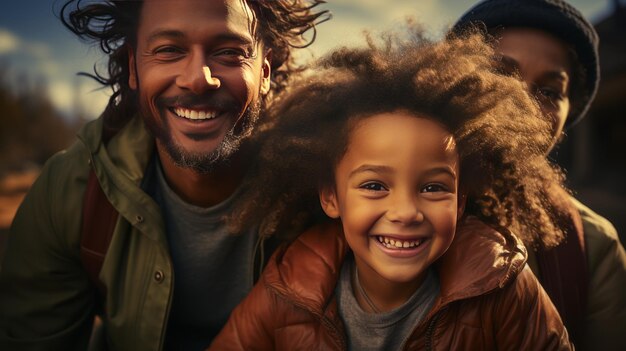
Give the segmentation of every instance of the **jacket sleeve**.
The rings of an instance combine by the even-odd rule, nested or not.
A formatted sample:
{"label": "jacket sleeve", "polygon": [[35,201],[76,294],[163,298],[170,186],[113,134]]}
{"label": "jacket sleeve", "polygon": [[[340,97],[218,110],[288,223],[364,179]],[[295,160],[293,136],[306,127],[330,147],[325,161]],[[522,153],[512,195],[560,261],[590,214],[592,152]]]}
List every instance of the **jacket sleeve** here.
{"label": "jacket sleeve", "polygon": [[[94,294],[79,258],[79,240],[82,199],[82,191],[68,181],[66,163],[58,154],[47,163],[38,179],[32,187],[20,207],[13,222],[0,272],[0,350],[86,350],[94,315]],[[72,216],[67,219],[66,212]],[[68,189],[70,184],[74,189]]]}
{"label": "jacket sleeve", "polygon": [[585,350],[623,350],[626,346],[626,253],[619,239],[615,228],[606,220],[580,204],[584,226],[584,230],[587,255],[589,284],[585,334]]}
{"label": "jacket sleeve", "polygon": [[272,325],[278,316],[276,305],[278,302],[275,296],[268,289],[262,278],[253,288],[246,298],[233,310],[225,326],[213,341],[208,350],[224,351],[245,350],[271,350],[275,349],[273,335],[274,328]]}
{"label": "jacket sleeve", "polygon": [[496,305],[494,321],[496,329],[496,342],[498,350],[573,350],[567,332],[556,309],[546,293],[528,266],[526,265],[513,282],[509,284],[502,290],[498,294]]}

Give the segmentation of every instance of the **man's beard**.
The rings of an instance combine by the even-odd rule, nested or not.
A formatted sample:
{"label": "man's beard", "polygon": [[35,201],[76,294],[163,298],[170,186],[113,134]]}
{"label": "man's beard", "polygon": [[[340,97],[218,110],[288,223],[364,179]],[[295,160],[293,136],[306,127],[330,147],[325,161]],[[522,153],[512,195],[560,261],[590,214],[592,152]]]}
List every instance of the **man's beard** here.
{"label": "man's beard", "polygon": [[177,166],[184,168],[189,168],[199,173],[209,173],[215,168],[228,162],[233,154],[238,151],[243,141],[250,135],[258,120],[260,114],[261,104],[259,99],[250,104],[240,119],[241,123],[236,123],[225,135],[223,139],[214,151],[206,153],[185,151],[181,146],[174,143],[170,138],[164,145],[166,149],[167,153]]}
{"label": "man's beard", "polygon": [[147,123],[148,128],[150,129],[155,138],[159,140],[164,147],[166,152],[175,165],[182,168],[187,168],[203,174],[209,173],[215,169],[227,163],[230,159],[239,149],[243,142],[252,132],[259,118],[261,107],[261,101],[258,99],[251,103],[240,118],[235,124],[225,135],[223,139],[213,151],[209,152],[193,152],[186,150],[172,139],[170,134],[163,128],[151,123]]}

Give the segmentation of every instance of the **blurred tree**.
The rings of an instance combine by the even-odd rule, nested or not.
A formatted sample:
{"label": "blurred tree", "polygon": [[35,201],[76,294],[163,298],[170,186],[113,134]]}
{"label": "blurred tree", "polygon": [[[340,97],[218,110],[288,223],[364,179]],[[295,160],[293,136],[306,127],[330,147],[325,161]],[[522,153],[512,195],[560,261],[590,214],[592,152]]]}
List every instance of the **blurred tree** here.
{"label": "blurred tree", "polygon": [[82,123],[82,119],[72,119],[80,122],[70,123],[53,106],[46,92],[46,85],[44,80],[34,81],[25,75],[17,75],[18,79],[12,85],[9,78],[9,66],[0,63],[0,178],[10,172],[34,165],[41,165],[54,153],[66,147],[71,143],[76,132]]}
{"label": "blurred tree", "polygon": [[[55,109],[49,98],[45,81],[41,79],[35,80],[31,79],[25,74],[12,74],[9,66],[0,62],[0,258],[2,254],[10,224],[20,203],[38,174],[40,168],[47,159],[58,151],[67,147],[73,140],[76,132],[83,122],[82,118],[73,118],[78,122],[70,123]],[[10,77],[18,77],[12,81]]]}

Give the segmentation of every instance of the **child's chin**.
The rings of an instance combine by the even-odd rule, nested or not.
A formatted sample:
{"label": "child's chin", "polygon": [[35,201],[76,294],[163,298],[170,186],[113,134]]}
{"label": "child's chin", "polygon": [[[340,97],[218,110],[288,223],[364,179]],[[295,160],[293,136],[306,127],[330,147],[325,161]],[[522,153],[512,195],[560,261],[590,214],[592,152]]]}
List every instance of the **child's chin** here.
{"label": "child's chin", "polygon": [[391,272],[388,270],[385,272],[377,272],[387,280],[392,283],[399,284],[405,284],[414,282],[421,279],[424,276],[425,272],[424,270],[416,271],[415,270],[411,271],[402,272],[398,270]]}

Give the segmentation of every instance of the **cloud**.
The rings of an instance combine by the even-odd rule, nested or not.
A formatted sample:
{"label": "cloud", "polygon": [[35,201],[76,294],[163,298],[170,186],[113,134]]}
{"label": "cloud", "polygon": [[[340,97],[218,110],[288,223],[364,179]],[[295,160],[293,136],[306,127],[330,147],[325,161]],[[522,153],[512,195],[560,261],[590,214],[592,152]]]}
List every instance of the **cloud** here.
{"label": "cloud", "polygon": [[429,33],[435,36],[440,36],[454,20],[475,3],[475,0],[364,0],[360,1],[348,0],[335,0],[324,5],[334,15],[331,20],[322,24],[318,28],[318,36],[316,42],[309,50],[318,56],[337,46],[346,45],[350,46],[356,43],[363,43],[363,31],[367,30],[374,33],[391,29],[404,22],[405,18],[411,16],[424,26]]}
{"label": "cloud", "polygon": [[20,42],[19,38],[9,31],[5,29],[0,28],[0,55],[12,53],[18,50],[20,46]]}
{"label": "cloud", "polygon": [[50,98],[56,107],[65,112],[72,112],[74,105],[75,90],[69,82],[62,80],[56,80],[49,83],[49,94]]}
{"label": "cloud", "polygon": [[51,52],[50,48],[47,44],[36,42],[24,42],[23,46],[25,51],[37,58],[42,59],[51,59]]}
{"label": "cloud", "polygon": [[21,38],[12,32],[4,28],[0,28],[0,54],[13,54],[22,52],[39,59],[50,59],[50,48],[46,43],[28,41]]}
{"label": "cloud", "polygon": [[[72,76],[66,74],[62,68],[60,62],[53,56],[51,48],[48,44],[35,41],[28,41],[8,30],[0,28],[0,55],[9,56],[12,74],[18,76],[23,75],[35,82],[46,82],[48,96],[56,109],[68,116],[72,116],[78,109],[92,119],[100,113],[93,109],[102,108],[107,98],[105,94],[90,93],[93,87],[86,91],[82,88],[84,84],[78,85],[71,82]],[[82,100],[77,103],[77,99]]]}
{"label": "cloud", "polygon": [[38,68],[44,75],[49,76],[54,76],[60,73],[60,68],[57,62],[51,59],[46,59],[44,60],[39,60],[38,63]]}
{"label": "cloud", "polygon": [[46,76],[49,76],[58,73],[59,69],[58,65],[52,57],[50,46],[44,43],[33,41],[24,40],[12,32],[6,29],[0,28],[0,55],[7,55],[18,56],[15,60],[18,66],[30,60],[34,60],[39,71]]}
{"label": "cloud", "polygon": [[78,77],[74,77],[74,81],[59,78],[49,82],[49,98],[57,109],[67,116],[72,117],[79,115],[89,118],[95,118],[103,111],[108,101],[110,94],[106,89],[97,89],[101,86],[93,81]]}
{"label": "cloud", "polygon": [[100,84],[90,79],[83,78],[79,88],[79,93],[81,100],[79,108],[81,113],[88,118],[95,118],[103,112],[109,100],[111,93],[110,89],[101,89],[102,87]]}

